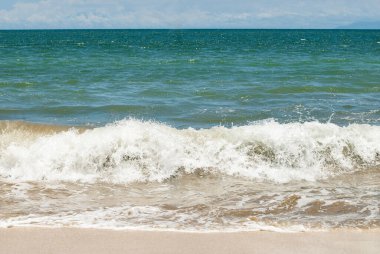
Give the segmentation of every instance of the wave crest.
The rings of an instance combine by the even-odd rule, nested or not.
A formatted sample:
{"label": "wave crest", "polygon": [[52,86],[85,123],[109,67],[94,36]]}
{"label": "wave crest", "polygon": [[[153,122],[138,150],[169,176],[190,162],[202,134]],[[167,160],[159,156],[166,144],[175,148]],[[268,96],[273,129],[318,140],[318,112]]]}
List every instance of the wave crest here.
{"label": "wave crest", "polygon": [[233,128],[219,127],[197,130],[189,128],[181,130],[159,123],[134,120],[123,120],[98,128],[84,130],[74,129],[50,129],[44,132],[39,128],[37,132],[32,128],[3,125],[0,134],[0,177],[11,179],[34,180],[93,181],[99,180],[125,183],[135,181],[160,181],[184,174],[191,174],[197,172],[218,173],[260,180],[270,180],[280,182],[287,182],[293,180],[305,180],[312,181],[347,172],[352,172],[380,164],[380,127],[376,126],[356,124],[342,127],[330,123],[324,124],[316,122],[283,124],[273,121],[266,121]]}

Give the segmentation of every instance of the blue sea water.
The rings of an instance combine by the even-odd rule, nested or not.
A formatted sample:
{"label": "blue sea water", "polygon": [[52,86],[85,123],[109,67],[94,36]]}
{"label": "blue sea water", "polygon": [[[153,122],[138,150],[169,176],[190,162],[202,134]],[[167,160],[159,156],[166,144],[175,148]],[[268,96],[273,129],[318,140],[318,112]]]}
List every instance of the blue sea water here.
{"label": "blue sea water", "polygon": [[380,30],[32,30],[18,31],[0,31],[0,227],[23,226],[53,226],[125,229],[216,231],[269,230],[274,231],[293,231],[343,229],[380,229]]}
{"label": "blue sea water", "polygon": [[38,30],[26,31],[0,31],[0,120],[21,120],[33,122],[69,125],[100,125],[131,117],[139,119],[163,122],[178,128],[206,128],[217,125],[244,125],[254,121],[272,118],[282,123],[311,121],[330,122],[340,125],[355,123],[380,124],[380,30]]}

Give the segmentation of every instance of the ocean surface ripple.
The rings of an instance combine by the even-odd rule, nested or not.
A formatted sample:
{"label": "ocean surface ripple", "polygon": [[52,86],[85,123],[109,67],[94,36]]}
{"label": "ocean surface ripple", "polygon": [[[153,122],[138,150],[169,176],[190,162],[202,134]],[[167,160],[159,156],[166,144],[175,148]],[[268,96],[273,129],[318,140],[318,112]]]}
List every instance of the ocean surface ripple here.
{"label": "ocean surface ripple", "polygon": [[344,229],[380,229],[380,70],[380,30],[174,30],[42,30],[0,31],[0,227],[25,226],[78,227],[121,229],[213,231],[265,230],[286,232]]}

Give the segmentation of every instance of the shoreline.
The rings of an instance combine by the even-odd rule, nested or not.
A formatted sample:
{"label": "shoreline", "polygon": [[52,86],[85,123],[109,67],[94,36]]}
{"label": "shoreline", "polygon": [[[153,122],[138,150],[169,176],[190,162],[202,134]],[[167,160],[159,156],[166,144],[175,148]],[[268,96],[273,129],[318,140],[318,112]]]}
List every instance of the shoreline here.
{"label": "shoreline", "polygon": [[20,254],[27,253],[51,253],[60,254],[79,253],[83,254],[120,253],[163,253],[167,254],[174,253],[279,253],[378,253],[380,246],[380,230],[341,230],[322,232],[283,233],[263,231],[245,232],[217,232],[219,233],[159,231],[97,229],[71,228],[64,227],[60,228],[30,227],[13,227],[11,228],[0,228],[0,253],[16,253]]}

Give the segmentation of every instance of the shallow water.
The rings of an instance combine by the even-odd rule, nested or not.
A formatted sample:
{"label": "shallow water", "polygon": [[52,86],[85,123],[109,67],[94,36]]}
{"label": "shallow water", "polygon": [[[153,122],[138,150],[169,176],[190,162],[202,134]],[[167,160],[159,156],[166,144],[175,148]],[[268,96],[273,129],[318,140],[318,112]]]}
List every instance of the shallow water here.
{"label": "shallow water", "polygon": [[129,228],[209,231],[228,230],[234,231],[243,230],[301,231],[306,230],[329,230],[339,228],[357,228],[364,229],[380,227],[379,208],[379,168],[364,172],[342,176],[325,181],[311,183],[298,181],[280,185],[266,182],[254,182],[238,178],[216,175],[208,175],[202,176],[198,174],[186,175],[159,183],[136,183],[128,184],[53,182],[2,182],[1,194],[2,198],[0,213],[1,226],[26,226],[30,225],[96,227],[103,228]]}
{"label": "shallow water", "polygon": [[223,230],[270,230],[279,231],[324,230],[336,228],[378,228],[380,224],[380,152],[379,142],[380,126],[354,125],[342,127],[332,124],[311,123],[281,124],[271,121],[233,128],[220,127],[200,130],[188,129],[179,130],[162,124],[132,120],[125,120],[104,127],[81,129],[13,122],[2,122],[0,169],[0,226],[23,226],[27,225],[159,229],[208,231]]}

